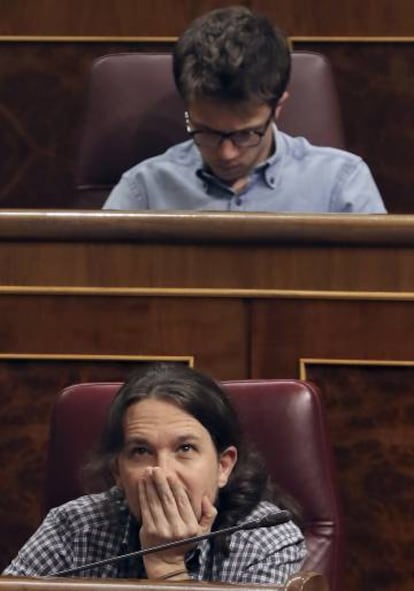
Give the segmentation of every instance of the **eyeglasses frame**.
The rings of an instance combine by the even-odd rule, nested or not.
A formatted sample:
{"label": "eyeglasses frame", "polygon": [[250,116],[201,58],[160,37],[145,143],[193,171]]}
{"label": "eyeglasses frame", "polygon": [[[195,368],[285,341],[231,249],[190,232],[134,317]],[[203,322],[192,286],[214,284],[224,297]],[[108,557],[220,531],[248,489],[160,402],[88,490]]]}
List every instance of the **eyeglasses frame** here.
{"label": "eyeglasses frame", "polygon": [[[186,130],[197,146],[209,148],[218,148],[226,138],[232,141],[233,145],[239,148],[250,148],[257,147],[261,143],[274,116],[274,109],[272,108],[268,118],[263,125],[262,129],[242,130],[238,130],[230,132],[222,132],[214,130],[202,130],[192,129],[190,117],[188,111],[184,112],[185,123],[186,125]],[[208,133],[213,135],[211,136],[217,136],[217,143],[211,145],[201,144],[197,142],[197,134],[201,133]],[[234,140],[234,136],[241,133],[250,134],[252,137],[257,136],[257,141],[253,144],[239,144]]]}

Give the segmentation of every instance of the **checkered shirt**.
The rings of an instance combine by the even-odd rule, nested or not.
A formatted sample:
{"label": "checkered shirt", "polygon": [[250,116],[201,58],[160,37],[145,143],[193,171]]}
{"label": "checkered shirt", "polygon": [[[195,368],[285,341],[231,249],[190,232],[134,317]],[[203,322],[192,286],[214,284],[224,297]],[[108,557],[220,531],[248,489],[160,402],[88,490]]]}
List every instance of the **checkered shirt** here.
{"label": "checkered shirt", "polygon": [[[112,489],[104,493],[84,496],[51,510],[39,528],[23,547],[16,557],[4,571],[3,575],[44,576],[66,569],[136,550],[139,546],[138,526],[125,505]],[[196,580],[242,583],[284,583],[288,576],[298,571],[306,554],[304,540],[300,530],[290,521],[282,525],[254,530],[234,532],[230,538],[229,555],[226,559],[222,555],[212,556],[211,547],[207,540],[202,541],[188,558],[187,566],[192,578]],[[131,558],[83,571],[77,576],[117,578],[146,578],[142,559]],[[261,502],[245,520],[260,519],[278,509],[270,502]]]}

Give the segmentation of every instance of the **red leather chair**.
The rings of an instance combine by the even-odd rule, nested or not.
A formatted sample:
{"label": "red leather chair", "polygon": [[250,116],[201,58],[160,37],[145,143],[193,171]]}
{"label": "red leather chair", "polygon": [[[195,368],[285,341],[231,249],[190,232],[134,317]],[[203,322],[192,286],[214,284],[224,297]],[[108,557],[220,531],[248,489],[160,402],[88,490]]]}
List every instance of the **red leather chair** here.
{"label": "red leather chair", "polygon": [[[340,508],[335,480],[332,452],[328,439],[320,397],[315,386],[308,383],[294,380],[247,380],[241,381],[223,382],[234,403],[247,435],[257,446],[265,458],[271,477],[302,504],[304,516],[304,529],[308,551],[308,557],[303,568],[308,571],[316,571],[326,575],[332,591],[340,591],[343,537]],[[51,417],[46,486],[46,510],[63,503],[82,494],[80,468],[88,452],[98,438],[108,405],[120,387],[120,383],[91,383],[76,385],[66,388],[57,399]]]}
{"label": "red leather chair", "polygon": [[[174,86],[170,54],[127,53],[109,55],[98,58],[93,64],[91,70],[87,111],[78,164],[77,184],[81,192],[79,203],[86,207],[100,205],[125,170],[145,159],[161,153],[174,144],[188,139],[184,123],[184,106]],[[278,127],[292,135],[302,135],[315,144],[343,148],[344,144],[343,128],[331,66],[324,56],[310,52],[292,52],[292,72],[289,87],[290,98],[282,110]]]}

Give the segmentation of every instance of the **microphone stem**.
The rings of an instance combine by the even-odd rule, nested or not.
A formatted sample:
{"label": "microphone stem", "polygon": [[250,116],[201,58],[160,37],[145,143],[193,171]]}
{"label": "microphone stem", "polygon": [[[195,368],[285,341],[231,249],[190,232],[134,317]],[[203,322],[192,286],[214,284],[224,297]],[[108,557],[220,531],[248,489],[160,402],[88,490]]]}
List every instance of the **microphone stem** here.
{"label": "microphone stem", "polygon": [[[185,543],[182,539],[155,546],[154,546],[124,554],[122,556],[122,560],[136,556],[143,556],[149,553],[163,551],[184,544],[193,544],[208,538],[212,538],[218,535],[224,535],[232,533],[238,529],[241,529],[239,524],[219,530],[185,539]],[[121,559],[120,555],[90,563],[79,567],[75,567],[53,573],[48,576],[65,576],[79,572],[85,569],[89,569],[98,566],[103,566],[117,561]]]}

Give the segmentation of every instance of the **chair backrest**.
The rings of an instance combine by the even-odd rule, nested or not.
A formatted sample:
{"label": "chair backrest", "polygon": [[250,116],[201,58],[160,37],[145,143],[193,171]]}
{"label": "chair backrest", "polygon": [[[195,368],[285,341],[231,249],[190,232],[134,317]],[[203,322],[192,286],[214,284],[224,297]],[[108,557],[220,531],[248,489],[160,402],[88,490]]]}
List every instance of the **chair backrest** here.
{"label": "chair backrest", "polygon": [[[305,537],[309,555],[303,569],[325,574],[333,591],[338,591],[341,572],[343,535],[340,510],[335,480],[332,453],[328,439],[320,397],[315,385],[295,380],[243,380],[223,383],[237,409],[247,437],[254,442],[265,458],[272,478],[299,501],[303,508]],[[120,383],[91,383],[76,385],[66,388],[57,399],[51,417],[46,486],[46,510],[63,503],[82,494],[80,468],[90,450],[99,437],[108,405],[120,387]]]}
{"label": "chair backrest", "polygon": [[[174,144],[187,139],[184,122],[184,106],[174,86],[170,54],[125,53],[108,55],[99,58],[93,63],[90,76],[87,112],[79,156],[77,181],[79,189],[84,190],[103,199],[125,170],[145,159],[161,153]],[[303,135],[313,144],[343,148],[345,143],[338,101],[331,66],[325,57],[316,52],[292,52],[292,72],[289,87],[290,98],[282,110],[278,126],[291,135]]]}

